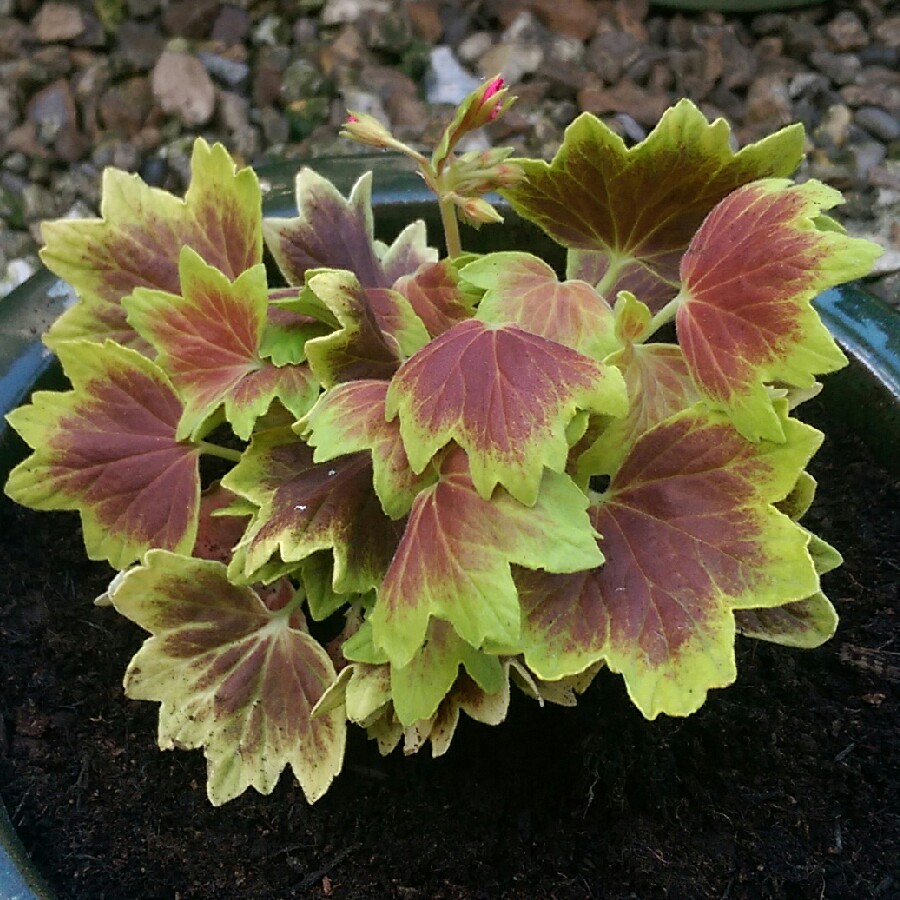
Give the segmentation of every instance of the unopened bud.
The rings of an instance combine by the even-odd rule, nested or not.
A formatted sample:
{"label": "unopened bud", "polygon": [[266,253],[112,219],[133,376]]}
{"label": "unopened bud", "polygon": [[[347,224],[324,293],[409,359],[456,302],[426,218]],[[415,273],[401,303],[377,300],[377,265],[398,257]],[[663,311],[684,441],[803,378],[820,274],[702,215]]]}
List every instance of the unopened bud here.
{"label": "unopened bud", "polygon": [[484,224],[503,223],[503,218],[492,205],[482,198],[478,197],[460,197],[455,199],[460,219],[464,222],[477,228]]}
{"label": "unopened bud", "polygon": [[340,133],[341,137],[346,137],[365,145],[381,149],[393,147],[396,141],[386,127],[377,119],[371,115],[363,113],[349,111],[347,119]]}

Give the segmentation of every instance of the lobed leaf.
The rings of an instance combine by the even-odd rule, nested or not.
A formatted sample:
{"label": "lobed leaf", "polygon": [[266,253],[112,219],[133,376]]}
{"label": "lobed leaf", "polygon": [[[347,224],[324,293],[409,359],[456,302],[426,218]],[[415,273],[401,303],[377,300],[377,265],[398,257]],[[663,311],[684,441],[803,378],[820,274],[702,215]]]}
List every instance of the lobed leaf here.
{"label": "lobed leaf", "polygon": [[592,286],[583,281],[573,280],[560,283],[553,269],[541,259],[526,253],[516,252],[491,253],[467,265],[460,272],[461,279],[485,291],[476,316],[482,321],[497,325],[513,323],[531,333],[553,340],[594,359],[601,360],[618,348],[612,309]]}
{"label": "lobed leaf", "polygon": [[545,472],[535,506],[527,508],[501,489],[488,501],[476,490],[464,452],[456,447],[444,457],[438,483],[421,492],[415,500],[403,536],[390,563],[370,617],[375,645],[386,653],[392,664],[401,668],[409,663],[423,644],[431,616],[448,621],[463,640],[478,649],[487,641],[516,646],[519,638],[519,601],[510,571],[511,564],[557,572],[570,572],[598,565],[603,559],[586,516],[587,498],[567,477],[550,471]]}
{"label": "lobed leaf", "polygon": [[600,660],[624,676],[630,697],[646,717],[689,714],[701,706],[709,689],[729,685],[735,677],[734,644],[735,610],[779,607],[809,597],[818,590],[818,573],[807,549],[809,534],[772,505],[786,496],[821,440],[818,432],[791,419],[784,419],[785,443],[749,442],[738,434],[723,415],[706,410],[699,404],[664,421],[640,437],[612,479],[609,490],[591,507],[591,522],[601,537],[606,564],[592,571],[563,576],[526,572],[515,574],[523,610],[523,642],[526,662],[541,678],[552,679],[575,673]]}
{"label": "lobed leaf", "polygon": [[315,449],[313,460],[319,463],[347,454],[366,450],[371,451],[374,489],[386,514],[395,520],[407,514],[416,496],[435,480],[430,472],[414,473],[409,464],[400,435],[398,421],[386,421],[385,404],[388,382],[369,379],[338,384],[323,394],[313,408],[298,425],[309,445]]}
{"label": "lobed leaf", "polygon": [[610,298],[627,288],[655,310],[677,293],[679,261],[696,229],[717,203],[738,187],[764,177],[789,175],[801,162],[804,140],[802,126],[791,126],[735,153],[730,146],[730,129],[722,118],[710,123],[689,100],[681,100],[666,112],[646,139],[630,148],[600,120],[591,114],[582,114],[566,130],[563,143],[551,163],[537,160],[514,160],[526,174],[516,185],[500,191],[518,213],[539,226],[555,240],[572,251],[566,277],[602,283],[604,296]]}
{"label": "lobed leaf", "polygon": [[276,397],[298,418],[307,412],[318,397],[319,387],[307,366],[293,365],[278,366],[260,356],[259,350],[267,320],[268,300],[265,268],[261,263],[241,273],[233,283],[216,269],[206,263],[188,247],[181,253],[181,295],[139,288],[123,302],[131,325],[159,351],[159,364],[168,372],[186,403],[177,437],[198,436],[216,411],[224,406],[225,417],[240,438],[248,439],[258,417],[265,414]]}
{"label": "lobed leaf", "polygon": [[106,559],[115,568],[124,568],[153,546],[188,554],[195,544],[200,498],[199,449],[176,438],[176,428],[184,407],[164,371],[138,352],[108,341],[100,345],[88,341],[61,342],[55,349],[75,389],[67,392],[36,392],[31,403],[8,414],[8,421],[35,452],[11,472],[5,490],[14,501],[31,508],[79,510],[89,559]]}
{"label": "lobed leaf", "polygon": [[402,524],[392,522],[384,513],[372,487],[372,466],[366,454],[354,453],[321,465],[314,462],[312,450],[287,427],[257,433],[240,461],[222,480],[223,487],[256,504],[257,510],[238,548],[230,572],[236,579],[252,577],[272,560],[289,569],[319,550],[331,549],[334,554],[334,590],[343,593],[364,593],[380,583],[398,543]]}
{"label": "lobed leaf", "polygon": [[413,354],[428,342],[429,336],[423,324],[403,295],[395,291],[379,288],[364,288],[353,274],[347,271],[327,271],[311,275],[308,284],[309,289],[330,311],[341,325],[340,330],[307,341],[306,351],[312,371],[326,388],[340,382],[371,378],[389,379],[403,360]]}
{"label": "lobed leaf", "polygon": [[129,664],[124,683],[128,697],[161,702],[158,739],[161,749],[203,747],[208,763],[207,793],[212,804],[221,805],[252,787],[264,795],[272,792],[284,768],[289,764],[310,803],[324,795],[342,765],[345,741],[345,718],[337,711],[313,717],[311,711],[336,676],[327,652],[310,636],[296,597],[287,581],[261,595],[249,587],[230,584],[222,563],[180,556],[160,550],[149,551],[142,566],[128,572],[109,596],[118,611],[152,634]]}
{"label": "lobed leaf", "polygon": [[842,199],[836,190],[814,181],[796,185],[781,179],[769,179],[736,190],[715,208],[695,235],[681,265],[682,288],[676,320],[679,341],[697,388],[714,408],[726,411],[742,434],[752,439],[782,440],[781,423],[764,384],[775,380],[802,388],[812,387],[815,374],[835,371],[847,361],[809,302],[824,289],[866,274],[881,251],[876,244],[817,227],[817,217]]}
{"label": "lobed leaf", "polygon": [[120,344],[146,350],[147,346],[128,323],[121,301],[139,286],[179,294],[179,256],[183,247],[190,247],[205,261],[232,280],[262,261],[261,196],[257,177],[251,168],[238,169],[222,144],[209,145],[198,137],[193,147],[190,184],[183,201],[164,191],[147,186],[138,176],[107,167],[103,173],[101,219],[64,219],[42,223],[42,259],[50,270],[74,287],[80,301],[56,321],[44,340],[54,349],[64,340],[85,339],[98,342],[111,338]]}
{"label": "lobed leaf", "polygon": [[557,472],[564,470],[569,449],[565,428],[580,409],[617,416],[626,412],[625,388],[620,373],[558,343],[531,334],[514,325],[492,327],[477,320],[464,321],[445,332],[404,363],[393,378],[385,400],[387,417],[399,416],[401,436],[413,471],[422,472],[436,453],[452,439],[466,450],[473,481],[481,497],[488,499],[496,486],[501,483],[515,498],[526,504],[534,504],[545,467]]}
{"label": "lobed leaf", "polygon": [[476,297],[471,294],[460,279],[459,260],[446,259],[421,266],[417,270],[398,279],[393,284],[393,288],[405,297],[416,314],[421,320],[432,338],[443,333],[454,325],[473,316]]}
{"label": "lobed leaf", "polygon": [[262,225],[266,243],[283,275],[290,285],[304,285],[307,271],[321,268],[351,271],[366,288],[390,288],[399,277],[412,273],[421,265],[436,261],[436,252],[425,245],[424,227],[418,223],[409,225],[382,257],[374,241],[371,202],[372,172],[367,172],[354,184],[349,198],[345,199],[328,179],[308,168],[302,168],[296,178],[296,199],[298,215],[292,218],[267,218]]}

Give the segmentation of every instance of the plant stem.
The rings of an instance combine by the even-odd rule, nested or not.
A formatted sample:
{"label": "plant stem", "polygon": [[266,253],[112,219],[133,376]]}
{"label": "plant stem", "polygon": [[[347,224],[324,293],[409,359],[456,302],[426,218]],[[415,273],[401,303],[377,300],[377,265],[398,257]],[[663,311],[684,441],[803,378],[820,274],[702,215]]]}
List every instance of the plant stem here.
{"label": "plant stem", "polygon": [[459,231],[459,227],[455,209],[452,201],[439,196],[439,206],[442,224],[444,231],[448,257],[453,258],[459,256],[462,251]]}
{"label": "plant stem", "polygon": [[682,304],[681,294],[679,294],[658,311],[652,318],[648,326],[644,339],[645,339],[653,334],[666,323],[674,319],[678,309]]}
{"label": "plant stem", "polygon": [[596,291],[612,305],[616,298],[608,298],[607,294],[616,281],[622,266],[622,261],[614,258],[610,258],[607,268],[600,281],[596,286]]}
{"label": "plant stem", "polygon": [[237,450],[227,448],[202,440],[196,443],[202,453],[235,462],[239,462],[242,458],[242,452]]}

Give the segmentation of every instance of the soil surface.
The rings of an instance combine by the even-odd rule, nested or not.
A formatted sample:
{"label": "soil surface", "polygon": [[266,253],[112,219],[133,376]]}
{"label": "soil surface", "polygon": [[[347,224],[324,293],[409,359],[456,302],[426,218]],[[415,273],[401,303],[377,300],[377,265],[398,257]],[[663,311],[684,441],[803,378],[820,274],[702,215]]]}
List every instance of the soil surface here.
{"label": "soil surface", "polygon": [[[143,637],[134,625],[91,603],[109,579],[106,567],[84,562],[76,516],[30,513],[3,501],[0,507],[0,571],[4,580],[0,620],[0,783],[4,800],[29,851],[61,897],[80,900],[242,898],[467,898],[688,898],[797,898],[900,898],[900,718],[898,714],[898,488],[853,436],[837,426],[811,468],[822,486],[808,524],[844,551],[846,566],[826,577],[826,588],[843,619],[836,639],[816,651],[799,651],[743,640],[739,643],[739,680],[733,688],[714,692],[700,712],[685,720],[645,721],[629,703],[619,677],[602,672],[577,709],[541,708],[523,696],[515,696],[508,721],[493,730],[465,719],[446,758],[381,756],[360,731],[352,732],[344,772],[324,799],[311,809],[287,775],[270,798],[250,792],[218,810],[205,800],[203,759],[199,752],[160,753],[155,746],[156,705],[126,700],[121,689],[122,673]],[[805,418],[821,423],[821,407],[810,403]]]}

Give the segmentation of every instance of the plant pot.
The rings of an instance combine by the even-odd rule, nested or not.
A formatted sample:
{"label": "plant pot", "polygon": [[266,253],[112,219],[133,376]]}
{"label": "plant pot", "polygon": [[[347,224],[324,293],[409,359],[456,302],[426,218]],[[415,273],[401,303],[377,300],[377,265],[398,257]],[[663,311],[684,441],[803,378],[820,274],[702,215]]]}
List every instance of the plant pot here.
{"label": "plant pot", "polygon": [[[860,289],[849,287],[827,292],[817,302],[826,322],[851,358],[850,367],[827,379],[824,394],[804,407],[806,419],[827,431],[825,457],[814,470],[822,485],[814,510],[815,529],[843,551],[849,562],[825,583],[845,621],[834,641],[815,651],[796,651],[748,642],[739,644],[738,682],[689,719],[646,722],[629,704],[617,678],[601,677],[576,710],[542,709],[518,697],[506,724],[490,731],[466,721],[445,760],[381,758],[362,735],[350,742],[347,770],[326,798],[310,809],[285,777],[273,797],[245,796],[218,810],[206,804],[200,753],[159,754],[154,745],[155,705],[127,702],[118,687],[125,662],[142,638],[134,626],[90,605],[110,570],[83,561],[69,574],[56,561],[60,542],[71,539],[73,559],[82,554],[72,515],[29,514],[2,498],[0,548],[8,564],[32,553],[40,601],[20,601],[15,621],[0,608],[0,665],[13,659],[0,698],[0,772],[26,769],[35,776],[28,788],[2,779],[3,800],[56,894],[47,890],[0,806],[0,896],[25,900],[54,896],[229,897],[260,896],[609,897],[674,895],[695,897],[884,896],[899,884],[900,835],[890,811],[899,787],[888,778],[900,750],[893,707],[897,673],[877,652],[890,638],[897,543],[892,538],[900,432],[900,317]],[[65,285],[43,272],[12,293],[0,307],[0,402],[4,412],[15,407],[35,385],[59,384],[62,377],[38,337],[72,299]],[[388,157],[342,159],[316,166],[346,192],[361,170],[374,168],[376,227],[387,239],[414,217],[425,217],[433,236],[439,233],[436,211],[422,184]],[[463,242],[484,249],[545,247],[543,237],[517,220],[509,228],[468,233]],[[292,214],[294,164],[262,171],[269,215]],[[78,833],[52,837],[43,822],[62,818],[47,798],[74,809]],[[127,822],[103,818],[103,796],[114,795],[130,810]],[[25,449],[8,431],[2,443],[3,474]],[[85,682],[79,700],[66,699],[69,682]],[[9,597],[27,586],[12,582]]]}

